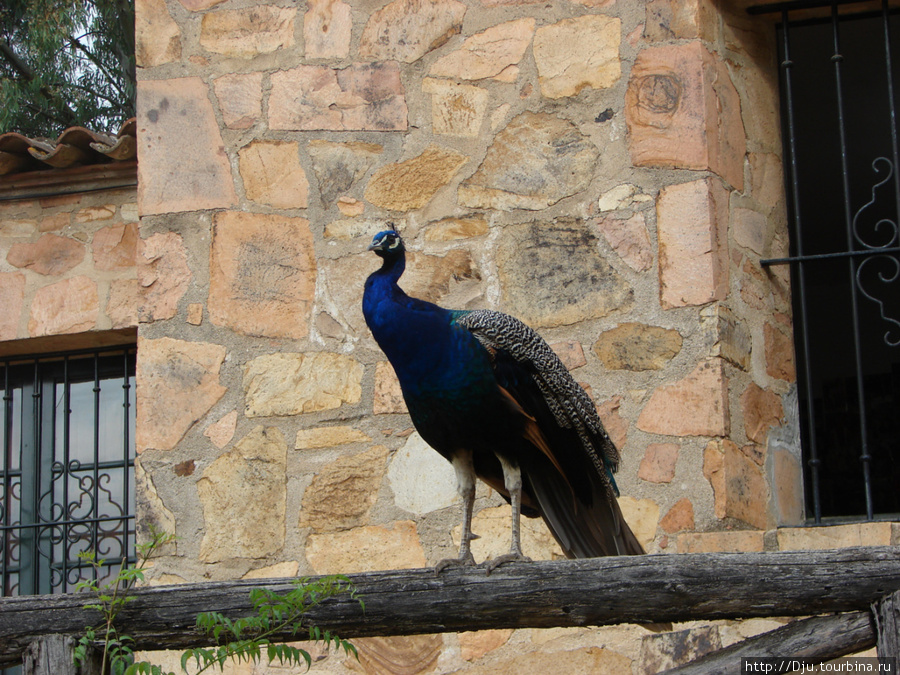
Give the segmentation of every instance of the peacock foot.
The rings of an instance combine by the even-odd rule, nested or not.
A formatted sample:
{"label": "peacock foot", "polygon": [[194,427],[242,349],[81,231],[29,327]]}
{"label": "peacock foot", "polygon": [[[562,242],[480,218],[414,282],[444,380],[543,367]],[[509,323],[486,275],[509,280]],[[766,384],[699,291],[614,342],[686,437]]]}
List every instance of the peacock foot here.
{"label": "peacock foot", "polygon": [[477,567],[471,551],[467,551],[458,558],[449,558],[439,561],[435,566],[434,570],[437,577],[441,572],[449,567]]}
{"label": "peacock foot", "polygon": [[488,575],[499,566],[505,563],[512,562],[532,562],[531,558],[521,553],[511,552],[486,561],[479,566],[483,567]]}

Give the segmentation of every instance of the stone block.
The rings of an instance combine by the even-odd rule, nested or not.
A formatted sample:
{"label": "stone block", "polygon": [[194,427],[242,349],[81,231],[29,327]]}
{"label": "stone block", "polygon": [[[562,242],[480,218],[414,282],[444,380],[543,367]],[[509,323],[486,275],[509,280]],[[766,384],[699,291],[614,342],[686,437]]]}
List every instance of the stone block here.
{"label": "stone block", "polygon": [[59,276],[79,265],[85,257],[85,248],[83,244],[71,238],[48,233],[42,235],[35,243],[14,243],[9,247],[6,258],[9,264],[18,268],[27,269],[42,275],[51,276]]}
{"label": "stone block", "polygon": [[123,223],[102,228],[95,233],[91,243],[91,247],[95,269],[109,271],[127,270],[136,266],[137,247],[139,238],[137,223]]}
{"label": "stone block", "polygon": [[99,221],[110,220],[115,217],[116,208],[114,204],[107,204],[103,205],[94,205],[83,208],[75,212],[74,217],[74,221],[81,224],[86,223],[94,223]]}
{"label": "stone block", "polygon": [[738,530],[736,531],[727,531],[700,533],[682,533],[677,536],[677,547],[678,553],[737,552],[760,552],[764,550],[764,531]]}
{"label": "stone block", "polygon": [[139,339],[139,349],[142,355],[137,364],[136,381],[137,410],[136,417],[136,445],[139,453],[147,449],[172,450],[193,425],[202,418],[225,393],[227,389],[219,383],[219,372],[226,356],[225,346],[201,342],[187,342],[166,337],[157,339]]}
{"label": "stone block", "polygon": [[337,69],[316,65],[302,65],[292,69],[277,71],[270,76],[272,85],[269,101],[269,128],[274,130],[312,131],[319,130],[350,131],[405,131],[407,127],[407,106],[398,64],[393,62],[355,64],[342,69]]}
{"label": "stone block", "polygon": [[371,14],[360,38],[359,55],[364,58],[382,61],[393,60],[411,64],[430,51],[439,47],[461,31],[463,18],[467,9],[465,4],[456,0],[393,0]]}
{"label": "stone block", "polygon": [[0,340],[11,340],[19,337],[19,322],[22,314],[24,299],[25,275],[19,272],[0,272],[0,304],[4,309],[0,314]]}
{"label": "stone block", "polygon": [[725,515],[742,521],[755,528],[763,530],[772,525],[769,510],[769,485],[763,469],[758,461],[743,448],[739,449],[733,443],[724,447],[725,505]]}
{"label": "stone block", "polygon": [[551,222],[535,222],[509,226],[504,229],[497,250],[496,259],[501,287],[501,308],[533,327],[547,327],[573,324],[586,319],[603,317],[615,311],[625,311],[633,301],[633,290],[623,277],[617,273],[599,253],[596,238],[583,220],[560,217]]}
{"label": "stone block", "polygon": [[722,361],[718,358],[700,362],[689,375],[675,383],[660,386],[656,389],[640,414],[637,423],[638,428],[649,433],[677,436],[728,436],[730,425],[728,398],[728,382]]}
{"label": "stone block", "polygon": [[491,629],[489,630],[462,632],[457,634],[461,658],[466,661],[476,661],[488,653],[506,644],[513,633],[513,629]]}
{"label": "stone block", "polygon": [[[205,82],[200,77],[186,77],[167,80],[141,80],[138,84],[137,108],[139,168],[138,197],[141,214],[145,216],[166,213],[227,208],[237,203],[229,162]],[[172,162],[172,157],[179,157],[177,162]]]}
{"label": "stone block", "polygon": [[688,663],[722,648],[718,626],[712,625],[677,631],[645,636],[642,640],[639,660],[636,672],[642,675],[653,675]]}
{"label": "stone block", "polygon": [[428,223],[424,233],[424,241],[435,242],[445,242],[485,235],[489,232],[488,220],[482,214],[462,217],[448,217]]}
{"label": "stone block", "polygon": [[258,5],[247,8],[209,12],[202,15],[199,40],[202,47],[208,51],[228,57],[249,59],[261,55],[292,47],[294,43],[294,26],[297,9],[289,7],[279,7],[271,5]]}
{"label": "stone block", "polygon": [[726,65],[698,40],[688,43],[647,48],[639,53],[633,66],[625,100],[625,113],[632,161],[637,166],[668,167],[714,171],[735,189],[742,189],[746,139],[741,115],[740,100]]}
{"label": "stone block", "polygon": [[203,314],[203,305],[200,303],[190,303],[187,305],[186,322],[191,325],[198,326],[202,324]]}
{"label": "stone block", "polygon": [[626,219],[614,218],[599,218],[593,221],[610,246],[630,268],[637,272],[649,270],[653,263],[653,252],[643,213],[637,213]]}
{"label": "stone block", "polygon": [[263,559],[278,553],[284,548],[286,525],[286,491],[287,483],[286,460],[287,447],[283,435],[278,428],[258,426],[212,463],[197,482],[197,488],[204,515],[204,532],[200,547],[199,560],[208,563],[215,563],[237,558]]}
{"label": "stone block", "polygon": [[299,566],[299,561],[287,561],[250,570],[240,578],[245,579],[273,579],[294,578],[298,576]]}
{"label": "stone block", "polygon": [[[627,434],[629,426],[629,420],[624,417],[621,413],[621,404],[623,400],[623,396],[615,396],[595,406],[606,431],[616,448],[623,448],[627,440]],[[585,387],[585,389],[590,396],[590,390]]]}
{"label": "stone block", "polygon": [[682,498],[676,502],[659,523],[661,527],[666,533],[673,534],[681,531],[694,529],[694,511],[693,506],[689,498]]}
{"label": "stone block", "polygon": [[255,202],[281,209],[307,208],[308,204],[309,183],[299,160],[299,146],[298,142],[278,141],[254,141],[238,150],[239,168],[247,198]]}
{"label": "stone block", "polygon": [[213,82],[215,93],[225,126],[231,129],[248,129],[258,122],[262,114],[262,73],[229,73],[217,78]]}
{"label": "stone block", "polygon": [[769,450],[773,459],[772,486],[774,515],[777,525],[781,526],[790,525],[796,525],[802,522],[804,517],[803,478],[801,463],[795,455],[786,449],[777,447]]}
{"label": "stone block", "polygon": [[719,181],[713,177],[669,186],[661,190],[657,203],[657,220],[659,259],[660,301],[664,309],[702,304],[724,299],[728,290],[728,264],[726,231],[728,219],[728,195]]}
{"label": "stone block", "polygon": [[566,340],[568,341],[550,343],[550,347],[559,358],[565,367],[570,371],[586,365],[587,361],[581,343],[576,340]]}
{"label": "stone block", "polygon": [[628,496],[623,496],[618,499],[619,506],[626,521],[643,547],[646,551],[655,538],[660,514],[660,507],[653,499],[638,499]]}
{"label": "stone block", "polygon": [[99,311],[99,304],[97,286],[95,281],[86,276],[76,276],[39,288],[33,296],[28,324],[28,332],[31,337],[35,337],[87,331],[96,328]]}
{"label": "stone block", "polygon": [[709,441],[704,451],[703,466],[703,475],[709,482],[713,490],[714,498],[714,514],[719,519],[724,519],[726,515],[726,496],[724,454],[726,446],[734,445],[732,441],[725,439]]}
{"label": "stone block", "polygon": [[660,483],[669,483],[673,480],[679,453],[679,445],[674,443],[651,443],[647,447],[639,468],[638,477],[649,482]]}
{"label": "stone block", "polygon": [[419,516],[450,506],[459,501],[455,471],[450,463],[427,444],[415,431],[408,438],[404,446],[393,455],[387,475],[394,497],[394,504],[404,510]]}
{"label": "stone block", "polygon": [[307,148],[318,184],[319,192],[324,207],[328,207],[341,195],[349,191],[374,167],[383,151],[383,146],[375,143],[358,142],[335,142],[323,140],[313,140],[308,143]]}
{"label": "stone block", "polygon": [[720,357],[745,371],[749,369],[752,340],[747,322],[741,321],[725,306],[719,303],[702,308],[700,312],[700,324],[706,335],[706,340],[709,347],[709,355],[713,357]]}
{"label": "stone block", "polygon": [[752,251],[758,255],[764,254],[766,250],[768,226],[766,216],[752,209],[738,207],[734,209],[732,220],[732,228],[734,240],[737,244]]}
{"label": "stone block", "polygon": [[396,521],[390,526],[365,526],[342,532],[315,534],[308,535],[306,547],[306,557],[316,574],[344,574],[394,569],[425,568],[426,561],[415,523],[411,521]]}
{"label": "stone block", "polygon": [[719,12],[711,0],[652,0],[647,3],[644,37],[651,41],[668,41],[674,39],[701,39],[712,43],[717,39]]}
{"label": "stone block", "polygon": [[778,550],[818,550],[835,549],[860,546],[892,546],[892,524],[888,522],[873,522],[821,527],[779,528],[777,534]]}
{"label": "stone block", "polygon": [[475,138],[479,135],[488,105],[489,92],[484,88],[431,78],[425,78],[422,85],[423,91],[431,95],[432,130],[435,134]]}
{"label": "stone block", "polygon": [[346,58],[349,54],[352,26],[352,15],[351,6],[341,0],[309,0],[307,11],[304,15],[304,25],[303,29],[306,59],[337,59]]}
{"label": "stone block", "polygon": [[358,663],[354,663],[352,659],[347,659],[342,670],[360,672],[366,674],[382,674],[386,675],[396,673],[422,674],[434,672],[444,646],[443,636],[439,634],[385,636],[354,639],[353,643],[358,653]]}
{"label": "stone block", "polygon": [[613,650],[594,646],[549,652],[545,651],[528,652],[521,648],[515,656],[496,659],[492,658],[490,663],[472,666],[464,670],[466,675],[541,675],[559,672],[599,675],[620,675],[632,672],[632,660],[626,656]]}
{"label": "stone block", "polygon": [[751,440],[764,445],[767,439],[768,431],[771,427],[780,426],[784,419],[784,412],[780,397],[772,392],[763,389],[752,382],[741,396],[740,400],[744,421],[744,426],[747,437]]}
{"label": "stone block", "polygon": [[606,368],[615,370],[641,371],[662,369],[681,351],[682,339],[680,333],[676,330],[636,323],[625,323],[601,334],[593,346],[594,352]]}
{"label": "stone block", "polygon": [[597,168],[600,152],[590,139],[569,121],[551,114],[524,112],[513,119],[493,140],[482,163],[476,172],[459,187],[458,198],[461,205],[476,208],[541,210],[587,188]]}
{"label": "stone block", "polygon": [[391,414],[395,413],[406,414],[408,410],[400,388],[400,384],[392,367],[388,361],[381,361],[376,366],[373,414]]}
{"label": "stone block", "polygon": [[773,378],[793,383],[796,379],[796,372],[794,362],[794,351],[792,338],[770,323],[765,323],[764,328],[764,336],[766,373]]}
{"label": "stone block", "polygon": [[238,415],[237,410],[232,410],[217,421],[209,425],[204,432],[204,436],[208,437],[215,446],[220,449],[224,448],[232,439],[236,430]]}
{"label": "stone block", "polygon": [[585,88],[609,88],[617,82],[621,74],[619,51],[621,36],[621,21],[617,18],[602,14],[588,14],[541,27],[536,30],[533,43],[533,50],[542,95],[549,98],[573,97]]}
{"label": "stone block", "polygon": [[115,279],[110,281],[106,310],[106,315],[110,320],[112,329],[136,326],[138,325],[138,309],[140,302],[140,288],[137,279]]}
{"label": "stone block", "polygon": [[535,20],[529,17],[511,21],[490,27],[467,38],[459,48],[437,60],[429,71],[429,75],[453,79],[476,80],[497,76],[505,69],[520,62],[532,40],[535,28]]}
{"label": "stone block", "polygon": [[210,319],[213,323],[244,334],[256,336],[302,338],[308,334],[310,315],[315,294],[316,264],[313,241],[308,221],[302,218],[241,212],[220,212],[214,216],[210,264],[210,281],[208,309]]}
{"label": "stone block", "polygon": [[138,242],[137,267],[137,276],[139,284],[139,298],[138,315],[139,321],[146,323],[173,318],[177,312],[178,304],[191,284],[192,275],[187,262],[187,252],[182,237],[174,232],[155,234]]}
{"label": "stone block", "polygon": [[329,448],[345,444],[369,442],[371,438],[363,432],[348,426],[338,425],[337,426],[319,427],[298,430],[294,448],[298,450],[305,450],[325,448]]}
{"label": "stone block", "polygon": [[435,145],[431,145],[418,156],[401,162],[382,167],[373,174],[365,190],[365,199],[375,205],[385,209],[404,212],[422,208],[431,201],[439,190],[448,184],[468,160],[467,156],[453,150]]}
{"label": "stone block", "polygon": [[255,357],[243,367],[243,387],[245,398],[245,413],[246,417],[287,416],[338,408],[342,405],[358,403],[361,396],[362,365],[349,356],[327,352],[305,353],[276,353]]}
{"label": "stone block", "polygon": [[312,529],[316,533],[341,531],[369,524],[369,512],[374,505],[385,473],[388,451],[384,446],[374,446],[367,451],[349,456],[343,456],[321,468],[316,474],[304,493],[301,506],[299,526]]}
{"label": "stone block", "polygon": [[181,37],[181,30],[167,9],[165,0],[136,0],[134,7],[135,13],[135,61],[140,68],[149,68],[180,60],[182,52]]}

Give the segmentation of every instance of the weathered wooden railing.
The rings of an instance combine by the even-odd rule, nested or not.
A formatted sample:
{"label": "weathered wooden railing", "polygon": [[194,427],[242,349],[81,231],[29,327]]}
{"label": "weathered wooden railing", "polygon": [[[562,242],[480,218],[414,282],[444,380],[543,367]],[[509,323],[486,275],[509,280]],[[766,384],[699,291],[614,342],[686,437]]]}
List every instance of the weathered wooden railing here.
{"label": "weathered wooden railing", "polygon": [[[348,575],[366,609],[349,597],[333,597],[310,613],[309,620],[346,638],[528,627],[539,628],[762,617],[819,616],[794,623],[710,656],[692,672],[732,672],[742,656],[804,656],[827,659],[879,645],[879,653],[896,657],[900,604],[900,547],[868,547],[823,551],[657,555],[509,564],[488,575],[481,569],[447,569],[437,577],[431,569],[400,570]],[[116,623],[122,632],[134,638],[136,650],[179,649],[206,645],[208,640],[193,629],[197,612],[218,611],[232,617],[251,615],[248,589],[260,585],[278,591],[290,589],[290,579],[200,583],[138,589]],[[0,666],[20,662],[26,649],[52,635],[78,635],[100,619],[97,611],[83,609],[90,596],[78,594],[0,598]],[[874,610],[882,615],[878,622],[872,620]]]}

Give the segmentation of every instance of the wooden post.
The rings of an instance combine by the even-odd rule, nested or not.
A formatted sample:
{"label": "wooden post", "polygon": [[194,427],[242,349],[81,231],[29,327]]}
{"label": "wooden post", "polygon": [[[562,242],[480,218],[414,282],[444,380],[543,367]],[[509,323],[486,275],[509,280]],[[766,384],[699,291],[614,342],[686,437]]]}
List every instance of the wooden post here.
{"label": "wooden post", "polygon": [[88,661],[83,668],[77,667],[74,660],[75,639],[68,635],[51,634],[43,636],[30,643],[28,647],[23,654],[23,675],[97,675],[101,672],[100,663],[100,654],[95,652],[90,654]]}
{"label": "wooden post", "polygon": [[879,657],[890,657],[900,661],[900,590],[884,597],[873,606],[873,613],[876,619],[877,627],[877,652]]}

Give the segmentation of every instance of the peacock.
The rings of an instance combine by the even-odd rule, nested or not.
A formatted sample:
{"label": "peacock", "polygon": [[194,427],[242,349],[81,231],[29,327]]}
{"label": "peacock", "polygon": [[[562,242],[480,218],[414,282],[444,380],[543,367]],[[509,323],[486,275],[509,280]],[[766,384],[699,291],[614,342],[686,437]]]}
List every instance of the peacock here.
{"label": "peacock", "polygon": [[512,505],[511,545],[508,553],[485,563],[488,572],[504,562],[530,560],[521,552],[520,515],[542,518],[568,558],[642,554],[643,549],[623,517],[617,501],[618,490],[613,476],[620,456],[605,430],[589,395],[577,384],[555,353],[535,331],[511,315],[489,310],[450,310],[408,295],[397,285],[406,265],[405,246],[399,234],[392,229],[377,233],[369,248],[384,260],[381,267],[366,279],[362,308],[367,325],[396,372],[414,427],[425,441],[453,465],[463,506],[462,536],[458,557],[438,562],[437,572],[451,565],[475,566],[469,542],[476,538],[471,529],[477,477],[499,492]]}

